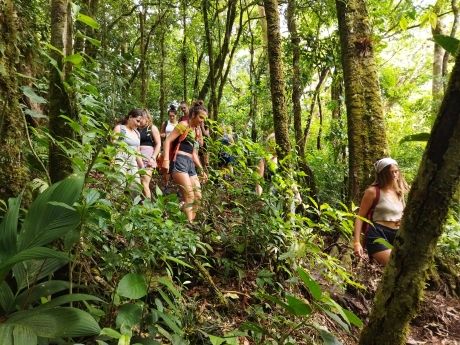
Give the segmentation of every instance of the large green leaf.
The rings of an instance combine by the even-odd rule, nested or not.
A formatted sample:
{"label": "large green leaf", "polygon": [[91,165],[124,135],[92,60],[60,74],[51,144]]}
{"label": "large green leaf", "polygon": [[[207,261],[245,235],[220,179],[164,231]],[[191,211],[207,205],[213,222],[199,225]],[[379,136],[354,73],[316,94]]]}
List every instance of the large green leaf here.
{"label": "large green leaf", "polygon": [[142,307],[136,304],[125,304],[119,308],[116,320],[116,327],[121,329],[122,325],[132,328],[134,326],[139,325],[142,317]]}
{"label": "large green leaf", "polygon": [[31,281],[39,281],[44,278],[49,276],[68,262],[68,260],[62,260],[53,258],[49,258],[44,260],[35,260],[23,262],[16,264],[13,268],[13,275],[16,281],[17,286],[17,290],[20,291],[25,288],[29,286]]}
{"label": "large green leaf", "polygon": [[22,308],[36,302],[40,300],[41,297],[49,296],[62,291],[66,290],[70,288],[70,283],[66,281],[55,280],[51,280],[39,284],[34,286],[20,294],[16,299],[16,304]]}
{"label": "large green leaf", "polygon": [[98,22],[94,19],[93,18],[82,13],[78,13],[76,20],[81,22],[89,26],[94,29],[98,29],[100,26]]}
{"label": "large green leaf", "polygon": [[22,311],[12,314],[9,319],[5,321],[5,324],[12,325],[23,325],[32,329],[37,336],[46,338],[73,337],[86,336],[99,334],[100,330],[99,326],[92,316],[86,312],[75,308],[65,307],[57,307],[53,308],[40,310],[30,310]]}
{"label": "large green leaf", "polygon": [[311,314],[312,310],[310,306],[308,304],[301,300],[293,296],[288,296],[286,297],[288,306],[287,309],[291,314],[298,316],[307,316]]}
{"label": "large green leaf", "polygon": [[16,248],[18,225],[18,217],[21,200],[19,196],[18,198],[10,198],[8,201],[9,206],[7,211],[0,225],[0,260],[2,261],[12,255],[16,252]]}
{"label": "large green leaf", "polygon": [[456,38],[449,36],[437,34],[433,36],[434,40],[438,44],[448,52],[453,55],[455,56],[458,50],[460,45],[460,41]]}
{"label": "large green leaf", "polygon": [[9,285],[4,281],[0,284],[0,305],[5,312],[8,313],[11,311],[14,306],[14,295]]}
{"label": "large green leaf", "polygon": [[297,272],[304,283],[313,297],[313,298],[317,300],[321,300],[322,295],[322,291],[318,283],[313,279],[311,277],[306,271],[299,267],[297,271]]}
{"label": "large green leaf", "polygon": [[76,294],[70,294],[56,297],[51,299],[50,301],[35,308],[35,310],[47,309],[52,308],[73,302],[88,301],[97,301],[101,302],[104,301],[95,296],[84,294],[74,293]]}
{"label": "large green leaf", "polygon": [[52,204],[49,202],[56,202],[65,204],[71,206],[79,199],[83,185],[84,179],[82,175],[73,174],[69,177],[51,186],[40,195],[32,204],[24,221],[18,240],[18,250],[45,245],[64,235],[78,226],[80,218],[77,212],[57,204]]}
{"label": "large green leaf", "polygon": [[143,275],[131,273],[129,273],[122,278],[119,283],[117,290],[117,294],[124,297],[131,299],[139,299],[147,294],[147,284]]}
{"label": "large green leaf", "polygon": [[37,344],[37,336],[33,331],[31,328],[21,325],[16,325],[13,330],[13,334],[14,342],[15,345],[33,345]]}
{"label": "large green leaf", "polygon": [[9,270],[17,263],[29,260],[37,260],[49,258],[55,258],[61,260],[68,260],[67,254],[48,248],[43,247],[32,248],[23,250],[4,262],[0,264],[0,282],[4,279]]}
{"label": "large green leaf", "polygon": [[1,344],[4,345],[14,345],[13,336],[13,332],[14,326],[12,325],[0,324],[0,334]]}

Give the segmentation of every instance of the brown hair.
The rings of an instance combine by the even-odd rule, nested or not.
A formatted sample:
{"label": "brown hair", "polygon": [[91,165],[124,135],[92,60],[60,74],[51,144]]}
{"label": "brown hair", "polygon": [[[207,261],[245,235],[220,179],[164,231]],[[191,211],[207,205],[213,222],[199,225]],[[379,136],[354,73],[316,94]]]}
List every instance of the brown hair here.
{"label": "brown hair", "polygon": [[[390,164],[384,168],[378,173],[376,173],[376,177],[373,185],[378,185],[381,189],[391,184],[393,180],[393,177],[390,169],[393,164]],[[401,170],[399,173],[399,177],[397,181],[395,181],[394,185],[396,192],[400,199],[402,199],[408,191],[409,187],[403,176]],[[396,165],[395,165],[398,169],[400,168]]]}
{"label": "brown hair", "polygon": [[189,117],[190,119],[195,117],[199,114],[198,113],[202,112],[206,113],[207,116],[208,112],[208,111],[204,105],[204,103],[202,100],[198,100],[193,103],[189,110]]}
{"label": "brown hair", "polygon": [[130,117],[131,118],[135,118],[143,116],[144,114],[145,109],[133,109],[129,111],[129,112],[125,117],[118,121],[118,124],[126,125],[126,124]]}

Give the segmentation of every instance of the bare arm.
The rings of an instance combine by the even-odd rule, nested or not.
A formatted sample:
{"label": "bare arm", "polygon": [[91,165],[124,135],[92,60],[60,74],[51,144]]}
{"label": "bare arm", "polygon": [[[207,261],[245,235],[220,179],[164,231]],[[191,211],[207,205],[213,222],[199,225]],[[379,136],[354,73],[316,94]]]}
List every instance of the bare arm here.
{"label": "bare arm", "polygon": [[[374,201],[376,197],[376,190],[372,187],[368,187],[364,193],[359,209],[358,216],[365,218],[371,208]],[[355,254],[361,257],[363,254],[363,249],[361,243],[361,229],[364,221],[357,217],[355,220],[354,227],[353,245]]]}
{"label": "bare arm", "polygon": [[169,159],[171,144],[173,141],[181,135],[181,134],[176,127],[166,138],[163,144],[163,154],[164,156],[162,168],[169,170],[169,163],[170,165]]}
{"label": "bare arm", "polygon": [[157,127],[153,125],[152,125],[151,129],[151,133],[153,141],[155,142],[155,145],[152,159],[155,160],[158,155],[161,149],[161,139],[159,131]]}

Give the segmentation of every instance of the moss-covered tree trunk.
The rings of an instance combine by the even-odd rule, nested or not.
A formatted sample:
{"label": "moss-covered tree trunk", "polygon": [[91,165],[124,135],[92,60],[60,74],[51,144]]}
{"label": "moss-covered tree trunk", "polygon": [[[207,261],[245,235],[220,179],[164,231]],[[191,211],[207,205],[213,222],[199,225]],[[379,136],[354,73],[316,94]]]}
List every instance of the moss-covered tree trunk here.
{"label": "moss-covered tree trunk", "polygon": [[345,98],[347,113],[349,152],[349,199],[358,204],[364,190],[372,180],[374,175],[373,166],[374,162],[388,153],[381,97],[373,51],[373,42],[365,0],[336,0],[336,4],[339,27],[339,31],[341,46],[341,53],[344,76]]}
{"label": "moss-covered tree trunk", "polygon": [[[51,0],[51,45],[59,51],[51,50],[50,55],[57,63],[57,67],[50,67],[49,100],[49,125],[50,133],[55,140],[62,141],[75,137],[71,128],[60,115],[65,115],[72,118],[75,118],[72,108],[72,103],[64,82],[70,72],[69,67],[64,64],[63,57],[70,55],[72,51],[71,38],[71,19],[70,6],[68,0]],[[58,143],[50,142],[49,149],[49,168],[50,176],[53,182],[59,181],[69,175],[72,171],[71,162],[65,152]]]}
{"label": "moss-covered tree trunk", "polygon": [[460,54],[457,54],[456,62],[442,103],[438,114],[417,175],[412,187],[402,221],[402,228],[396,237],[394,251],[383,277],[368,324],[363,330],[360,340],[360,345],[392,345],[405,344],[409,322],[416,312],[419,303],[422,296],[428,269],[432,263],[437,242],[442,232],[442,225],[447,215],[450,202],[458,186],[460,176]]}
{"label": "moss-covered tree trunk", "polygon": [[18,83],[16,71],[16,64],[19,59],[19,52],[17,48],[17,26],[18,17],[12,0],[5,0],[0,2],[0,48],[0,90],[0,199],[6,200],[9,197],[17,196],[24,187],[28,177],[27,170],[27,165],[24,158],[24,149],[27,145],[25,140],[26,136],[25,132],[27,129],[19,105],[20,94],[18,90]]}
{"label": "moss-covered tree trunk", "polygon": [[291,41],[292,51],[292,91],[293,113],[296,149],[300,157],[303,159],[305,154],[304,149],[302,132],[301,109],[301,104],[300,100],[302,93],[300,76],[301,78],[300,65],[300,38],[297,31],[296,13],[297,7],[296,0],[289,0],[287,8],[287,23]]}
{"label": "moss-covered tree trunk", "polygon": [[281,45],[281,41],[278,4],[278,0],[264,0],[264,4],[267,26],[267,31],[268,55],[270,74],[270,85],[275,136],[277,145],[277,155],[281,161],[290,151],[290,145],[288,133],[288,117],[285,100],[285,85],[282,60]]}
{"label": "moss-covered tree trunk", "polygon": [[181,54],[182,70],[183,93],[183,100],[187,100],[188,93],[187,86],[187,69],[188,65],[187,42],[187,0],[182,0],[181,2],[182,20],[182,24],[183,34]]}

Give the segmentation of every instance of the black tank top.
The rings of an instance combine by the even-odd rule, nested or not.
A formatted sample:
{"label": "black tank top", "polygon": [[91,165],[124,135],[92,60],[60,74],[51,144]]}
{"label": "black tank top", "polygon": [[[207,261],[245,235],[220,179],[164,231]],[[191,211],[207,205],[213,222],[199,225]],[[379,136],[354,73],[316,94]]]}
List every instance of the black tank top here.
{"label": "black tank top", "polygon": [[153,141],[152,138],[151,128],[149,127],[150,128],[144,127],[146,128],[139,129],[140,137],[140,146],[155,146]]}

